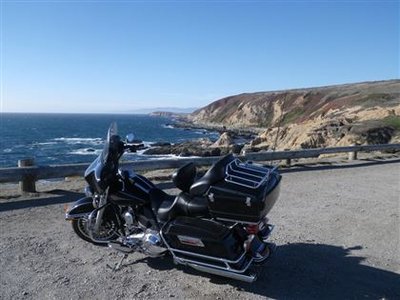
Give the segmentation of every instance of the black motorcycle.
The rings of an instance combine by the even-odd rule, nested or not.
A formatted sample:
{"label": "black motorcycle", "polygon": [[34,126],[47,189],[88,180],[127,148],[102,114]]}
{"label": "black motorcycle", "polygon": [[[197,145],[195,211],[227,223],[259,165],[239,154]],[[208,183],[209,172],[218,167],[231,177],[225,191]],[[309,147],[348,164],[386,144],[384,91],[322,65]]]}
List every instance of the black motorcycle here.
{"label": "black motorcycle", "polygon": [[254,268],[267,260],[273,249],[273,244],[266,242],[274,226],[269,224],[266,216],[278,198],[281,176],[274,167],[244,163],[230,154],[217,161],[202,177],[196,179],[196,168],[193,163],[189,163],[178,169],[172,176],[175,186],[182,191],[176,196],[169,195],[158,188],[147,179],[131,170],[125,170],[119,167],[119,160],[125,151],[134,151],[142,145],[133,139],[133,134],[123,142],[117,132],[116,124],[112,123],[109,129],[106,142],[103,151],[86,170],[85,178],[89,185],[86,189],[86,197],[75,202],[66,214],[66,219],[72,221],[72,226],[77,235],[88,242],[105,245],[125,253],[140,252],[152,257],[160,257],[170,252],[175,263],[189,266],[198,270],[252,283],[256,278]]}

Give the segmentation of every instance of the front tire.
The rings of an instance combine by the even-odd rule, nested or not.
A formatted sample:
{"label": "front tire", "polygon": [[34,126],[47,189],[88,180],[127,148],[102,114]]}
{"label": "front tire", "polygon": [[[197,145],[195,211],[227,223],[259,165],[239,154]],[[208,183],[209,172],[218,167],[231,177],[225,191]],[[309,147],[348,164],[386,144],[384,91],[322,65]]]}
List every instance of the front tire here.
{"label": "front tire", "polygon": [[72,219],[72,227],[75,233],[82,239],[93,244],[101,246],[106,246],[109,242],[118,238],[117,227],[115,223],[111,220],[104,220],[102,225],[100,227],[98,235],[94,235],[94,240],[91,238],[87,228],[87,218]]}

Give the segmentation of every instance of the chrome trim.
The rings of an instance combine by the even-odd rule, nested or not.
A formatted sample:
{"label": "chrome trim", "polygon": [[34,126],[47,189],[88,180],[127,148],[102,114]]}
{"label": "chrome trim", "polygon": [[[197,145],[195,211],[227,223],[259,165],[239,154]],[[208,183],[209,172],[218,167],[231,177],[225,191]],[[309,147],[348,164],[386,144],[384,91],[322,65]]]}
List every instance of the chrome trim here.
{"label": "chrome trim", "polygon": [[245,273],[252,263],[254,259],[250,258],[247,264],[240,270],[232,268],[228,263],[225,263],[225,267],[211,264],[212,263],[207,263],[199,261],[183,258],[175,256],[174,259],[177,263],[185,265],[192,264],[190,263],[200,265],[206,267],[210,267],[216,269],[239,274]]}
{"label": "chrome trim", "polygon": [[[249,165],[249,164],[238,162],[238,160],[234,160],[236,161],[233,161],[229,164],[227,166],[230,170],[235,172],[241,174],[248,176],[254,177],[260,179],[262,179],[269,173],[264,171],[262,173],[260,170],[256,170],[248,167]],[[261,173],[260,175],[256,175],[245,171],[247,171],[247,170],[256,172]],[[239,169],[234,169],[232,165],[234,164],[237,168]]]}
{"label": "chrome trim", "polygon": [[172,248],[169,248],[170,251],[175,252],[176,252],[191,256],[195,256],[206,259],[218,261],[224,263],[230,263],[234,264],[237,263],[245,256],[246,252],[244,251],[237,260],[233,261],[218,257],[209,256],[186,251]]}
{"label": "chrome trim", "polygon": [[[276,167],[271,169],[252,165],[246,163],[242,163],[239,159],[235,159],[226,166],[225,175],[226,173],[225,181],[231,183],[249,188],[255,189],[261,186],[264,182],[268,181],[270,176],[273,171],[275,171]],[[242,174],[247,177],[238,176]]]}
{"label": "chrome trim", "polygon": [[[94,233],[98,234],[102,221],[105,207],[109,204],[107,204],[108,200],[108,196],[110,187],[107,187],[104,193],[100,195],[100,200],[98,204],[99,208],[98,208],[91,213],[89,217],[89,222],[94,216],[94,212],[97,211],[97,213],[94,224],[93,223],[94,226],[90,228],[90,231],[94,230]],[[92,231],[91,235],[93,233]]]}
{"label": "chrome trim", "polygon": [[216,217],[217,220],[226,221],[233,222],[241,224],[243,224],[256,225],[260,223],[258,222],[249,222],[240,220],[232,219],[224,218]]}
{"label": "chrome trim", "polygon": [[246,282],[250,283],[254,282],[257,278],[258,277],[254,274],[247,275],[243,274],[233,273],[229,271],[226,271],[212,268],[195,264],[189,263],[188,266],[189,266],[199,271],[200,271],[229,278]]}

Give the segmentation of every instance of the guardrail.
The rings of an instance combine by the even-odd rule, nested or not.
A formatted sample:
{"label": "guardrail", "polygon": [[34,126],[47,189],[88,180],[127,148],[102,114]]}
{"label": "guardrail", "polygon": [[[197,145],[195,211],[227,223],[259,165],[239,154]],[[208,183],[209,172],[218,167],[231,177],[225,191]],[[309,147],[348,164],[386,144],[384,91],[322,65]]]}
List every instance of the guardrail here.
{"label": "guardrail", "polygon": [[[27,192],[35,192],[35,181],[41,179],[61,178],[71,176],[82,176],[89,164],[72,164],[60,165],[38,166],[34,165],[33,159],[27,159],[18,161],[18,167],[6,168],[0,168],[0,183],[7,182],[20,182],[20,189],[22,193]],[[368,145],[341,147],[321,148],[286,151],[264,152],[266,151],[248,153],[239,157],[246,160],[259,161],[286,160],[286,164],[290,166],[290,160],[298,158],[315,158],[324,154],[349,153],[349,160],[357,159],[357,152],[383,151],[400,150],[400,144],[381,144],[379,145]],[[123,167],[132,168],[137,171],[176,168],[180,167],[189,162],[193,162],[198,166],[210,165],[220,159],[220,157],[188,157],[186,158],[174,158],[155,160],[149,160],[125,162],[120,163]]]}

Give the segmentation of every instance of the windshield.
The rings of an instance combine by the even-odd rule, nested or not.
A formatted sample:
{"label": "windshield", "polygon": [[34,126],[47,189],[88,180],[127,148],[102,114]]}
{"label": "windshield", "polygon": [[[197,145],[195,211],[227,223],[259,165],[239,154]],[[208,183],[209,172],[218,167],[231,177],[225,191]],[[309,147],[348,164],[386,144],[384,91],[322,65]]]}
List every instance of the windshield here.
{"label": "windshield", "polygon": [[85,172],[85,178],[91,186],[95,188],[95,191],[100,192],[105,190],[109,183],[114,177],[117,171],[118,165],[118,161],[121,150],[120,146],[120,138],[117,134],[117,126],[115,122],[110,125],[108,130],[107,137],[104,145],[103,150],[99,156],[95,159]]}
{"label": "windshield", "polygon": [[107,160],[110,153],[110,149],[112,142],[112,138],[113,136],[117,136],[118,134],[117,124],[114,121],[110,126],[108,130],[106,141],[102,152],[100,156],[100,159],[103,164],[105,164]]}

